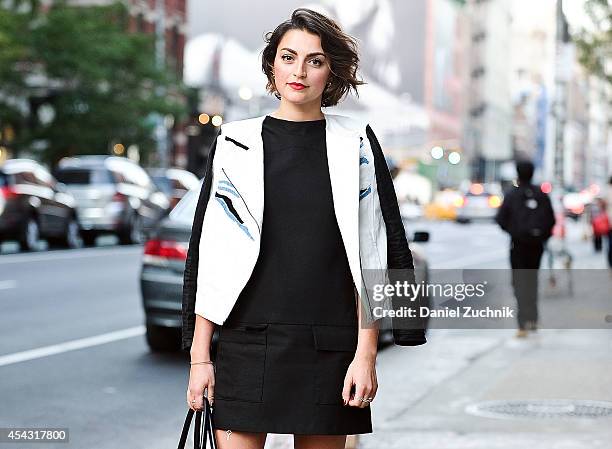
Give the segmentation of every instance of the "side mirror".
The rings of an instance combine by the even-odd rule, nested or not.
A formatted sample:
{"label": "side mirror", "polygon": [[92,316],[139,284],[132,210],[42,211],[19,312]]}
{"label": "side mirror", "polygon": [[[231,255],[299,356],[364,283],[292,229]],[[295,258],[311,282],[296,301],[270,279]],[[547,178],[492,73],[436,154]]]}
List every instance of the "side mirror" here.
{"label": "side mirror", "polygon": [[425,231],[416,231],[413,236],[412,242],[425,242],[429,241],[429,232]]}

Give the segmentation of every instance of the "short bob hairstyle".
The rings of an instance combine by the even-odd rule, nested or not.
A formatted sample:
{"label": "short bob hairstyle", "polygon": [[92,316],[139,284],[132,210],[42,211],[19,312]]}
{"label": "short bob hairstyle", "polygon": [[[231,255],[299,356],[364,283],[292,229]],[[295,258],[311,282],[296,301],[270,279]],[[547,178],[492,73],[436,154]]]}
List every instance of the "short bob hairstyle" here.
{"label": "short bob hairstyle", "polygon": [[291,18],[278,25],[274,31],[266,33],[265,40],[267,44],[262,53],[262,69],[267,78],[266,90],[281,99],[275,87],[273,72],[274,61],[279,43],[286,32],[293,29],[302,30],[319,36],[322,48],[327,57],[331,71],[329,83],[332,84],[324,90],[321,103],[323,107],[334,106],[353,89],[358,97],[357,86],[366,83],[356,77],[359,60],[357,49],[357,44],[354,38],[343,32],[336,22],[324,15],[312,10],[304,8],[300,8],[293,11]]}

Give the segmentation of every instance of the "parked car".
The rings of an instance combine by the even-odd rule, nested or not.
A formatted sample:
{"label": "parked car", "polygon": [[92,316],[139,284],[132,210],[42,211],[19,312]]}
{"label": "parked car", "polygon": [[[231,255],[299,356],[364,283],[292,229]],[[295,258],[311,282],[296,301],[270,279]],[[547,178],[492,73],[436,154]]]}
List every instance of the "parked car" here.
{"label": "parked car", "polygon": [[431,202],[425,206],[425,217],[432,220],[456,220],[456,209],[463,201],[463,195],[458,191],[451,189],[445,189],[435,193]]}
{"label": "parked car", "polygon": [[593,204],[594,195],[587,189],[580,192],[567,192],[563,197],[562,203],[565,216],[576,220],[582,216]]}
{"label": "parked car", "polygon": [[195,189],[199,186],[199,181],[198,177],[189,171],[177,168],[151,168],[148,172],[156,186],[170,198],[170,208],[173,209],[188,190]]}
{"label": "parked car", "polygon": [[423,207],[419,204],[413,201],[405,200],[407,201],[400,201],[399,204],[400,213],[402,217],[402,219],[407,220],[417,220],[423,218]]}
{"label": "parked car", "polygon": [[169,210],[170,202],[167,196],[157,188],[145,170],[134,162],[126,158],[100,155],[101,156],[84,156],[73,158],[65,158],[60,161],[54,171],[55,176],[66,185],[69,192],[74,196],[77,206],[77,215],[82,231],[83,240],[88,245],[94,244],[96,237],[102,234],[113,234],[118,236],[121,244],[132,244],[143,243],[146,238],[146,234]]}
{"label": "parked car", "polygon": [[[140,277],[141,296],[146,319],[146,338],[151,351],[178,350],[180,346],[183,277],[189,240],[200,188],[189,190],[177,205],[154,229],[144,247]],[[411,245],[415,266],[415,273],[418,282],[429,280],[427,261],[418,243]],[[383,318],[386,322],[382,326],[379,338],[381,345],[393,340],[388,320]],[[413,242],[426,242],[429,238],[428,232],[415,232]],[[212,343],[214,352],[216,337],[215,332]],[[430,301],[426,297],[423,305],[428,305]]]}
{"label": "parked car", "polygon": [[31,251],[36,249],[40,238],[46,239],[51,247],[56,247],[76,248],[82,245],[73,196],[67,192],[65,186],[57,181],[42,165],[35,161],[27,159],[9,159],[0,165],[0,242],[7,240],[17,240],[24,251]]}
{"label": "parked car", "polygon": [[456,221],[460,223],[467,223],[475,219],[493,220],[502,202],[502,197],[501,186],[494,184],[483,184],[475,183],[470,186],[469,190],[465,192],[456,209]]}

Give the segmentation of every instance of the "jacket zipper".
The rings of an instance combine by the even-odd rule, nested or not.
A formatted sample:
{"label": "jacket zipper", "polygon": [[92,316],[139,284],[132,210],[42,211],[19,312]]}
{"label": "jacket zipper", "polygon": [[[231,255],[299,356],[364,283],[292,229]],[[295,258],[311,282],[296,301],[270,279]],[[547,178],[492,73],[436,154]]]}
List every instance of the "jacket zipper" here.
{"label": "jacket zipper", "polygon": [[221,169],[227,179],[236,191],[240,197],[247,210],[249,214],[252,218],[255,223],[258,230],[258,232],[261,236],[261,231],[258,223],[254,216],[252,214],[242,195],[233,182],[232,182],[224,168],[222,167]]}

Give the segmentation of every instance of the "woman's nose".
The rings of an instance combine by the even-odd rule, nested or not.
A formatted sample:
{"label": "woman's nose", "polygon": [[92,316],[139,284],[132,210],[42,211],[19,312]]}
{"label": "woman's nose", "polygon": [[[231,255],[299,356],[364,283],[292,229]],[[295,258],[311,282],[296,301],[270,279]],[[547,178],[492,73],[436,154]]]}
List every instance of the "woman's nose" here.
{"label": "woman's nose", "polygon": [[304,77],[306,76],[305,69],[304,71],[305,63],[303,62],[299,62],[296,68],[295,76],[298,77]]}

